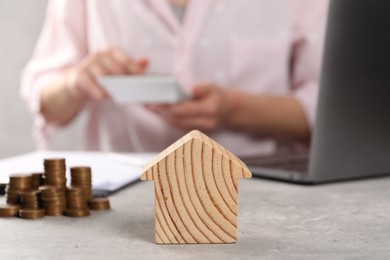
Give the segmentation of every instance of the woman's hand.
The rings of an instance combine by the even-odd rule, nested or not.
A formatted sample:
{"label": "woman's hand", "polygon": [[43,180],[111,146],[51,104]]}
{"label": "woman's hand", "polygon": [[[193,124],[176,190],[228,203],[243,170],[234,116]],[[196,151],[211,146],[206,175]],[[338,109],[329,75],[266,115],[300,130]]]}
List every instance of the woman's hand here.
{"label": "woman's hand", "polygon": [[177,104],[169,105],[147,105],[146,107],[150,109],[162,117],[173,126],[186,131],[197,129],[206,132],[210,132],[216,129],[222,122],[225,117],[229,114],[233,107],[232,100],[232,94],[230,90],[224,89],[212,83],[197,84],[193,89],[193,99],[184,101]]}
{"label": "woman's hand", "polygon": [[110,48],[108,49],[91,54],[82,60],[79,64],[72,68],[67,73],[67,85],[73,94],[96,100],[101,100],[107,98],[108,96],[107,92],[99,85],[98,80],[99,77],[107,75],[119,75],[140,74],[144,73],[148,65],[148,59],[143,59],[135,60],[130,57],[123,51],[117,48]]}
{"label": "woman's hand", "polygon": [[99,77],[107,75],[116,75],[143,74],[147,68],[148,64],[148,59],[143,59],[135,60],[130,57],[124,52],[117,48],[109,48],[109,49],[91,54],[87,56],[78,64],[62,73],[45,86],[41,94],[41,113],[46,119],[58,125],[65,125],[73,119],[83,107],[84,104],[87,99],[98,100],[103,100],[109,97],[108,94],[98,82]]}
{"label": "woman's hand", "polygon": [[148,105],[147,107],[162,117],[173,126],[186,131],[197,129],[206,132],[211,132],[221,125],[235,130],[248,132],[254,135],[262,136],[290,138],[306,142],[310,140],[311,130],[302,106],[296,98],[286,95],[256,95],[231,89],[221,88],[214,84],[201,84],[193,88],[193,99],[172,105]]}

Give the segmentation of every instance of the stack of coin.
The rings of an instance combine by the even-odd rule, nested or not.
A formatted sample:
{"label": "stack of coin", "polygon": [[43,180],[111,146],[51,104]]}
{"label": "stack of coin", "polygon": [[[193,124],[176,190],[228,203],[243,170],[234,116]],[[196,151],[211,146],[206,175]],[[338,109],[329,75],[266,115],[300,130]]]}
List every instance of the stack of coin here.
{"label": "stack of coin", "polygon": [[20,205],[11,205],[7,204],[5,205],[1,205],[0,208],[0,217],[9,217],[18,216],[19,212],[19,211],[21,207]]}
{"label": "stack of coin", "polygon": [[25,219],[34,219],[43,218],[45,215],[45,210],[43,209],[20,209],[19,212],[19,217]]}
{"label": "stack of coin", "polygon": [[34,190],[30,190],[28,191],[20,191],[19,193],[20,197],[20,201],[23,209],[38,209],[39,207],[39,203],[38,199],[39,189],[38,191]]}
{"label": "stack of coin", "polygon": [[67,196],[67,207],[65,210],[65,215],[72,217],[82,217],[89,216],[90,214],[84,189],[81,187],[69,187],[66,192]]}
{"label": "stack of coin", "polygon": [[59,158],[55,159],[44,159],[44,173],[20,174],[14,174],[10,176],[10,181],[5,189],[7,205],[0,206],[0,217],[5,217],[18,216],[25,219],[35,219],[44,217],[44,215],[53,216],[59,216],[64,214],[73,217],[83,217],[91,215],[89,210],[106,210],[110,209],[109,199],[105,198],[94,198],[92,195],[92,175],[91,168],[86,166],[74,167],[71,168],[71,187],[66,190],[66,167],[64,158]]}
{"label": "stack of coin", "polygon": [[80,187],[84,189],[86,199],[88,201],[92,199],[92,175],[91,168],[89,167],[84,166],[80,166],[78,167],[74,167],[70,168],[71,176],[71,186],[74,187]]}
{"label": "stack of coin", "polygon": [[65,209],[66,205],[66,201],[65,192],[62,188],[53,186],[46,185],[39,187],[41,194],[41,198],[42,206],[45,210],[45,214],[48,216],[58,216],[62,215]]}
{"label": "stack of coin", "polygon": [[42,185],[44,184],[43,173],[32,173],[32,187],[33,189],[37,189]]}
{"label": "stack of coin", "polygon": [[55,186],[61,188],[65,190],[66,188],[66,174],[65,176],[66,170],[65,159],[63,158],[54,158],[50,159],[45,159],[44,161],[45,183],[46,185]]}
{"label": "stack of coin", "polygon": [[14,174],[9,176],[10,180],[10,181],[6,189],[5,188],[6,196],[6,203],[16,205],[20,204],[20,201],[19,192],[22,191],[30,190],[32,187],[32,177],[31,175],[21,174]]}
{"label": "stack of coin", "polygon": [[100,211],[105,210],[109,210],[110,208],[110,204],[108,198],[104,197],[94,197],[93,199],[88,202],[88,205],[91,210],[96,210]]}

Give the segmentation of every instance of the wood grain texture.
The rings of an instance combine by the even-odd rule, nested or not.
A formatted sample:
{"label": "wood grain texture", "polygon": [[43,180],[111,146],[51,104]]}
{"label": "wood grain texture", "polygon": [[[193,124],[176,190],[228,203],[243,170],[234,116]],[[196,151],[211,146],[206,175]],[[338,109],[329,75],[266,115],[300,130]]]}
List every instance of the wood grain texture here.
{"label": "wood grain texture", "polygon": [[155,236],[157,244],[188,243],[234,243],[237,239],[238,187],[238,178],[251,178],[251,173],[242,161],[218,144],[199,131],[193,131],[179,140],[164,151],[145,167],[141,180],[154,180],[155,185],[156,215],[156,231]]}

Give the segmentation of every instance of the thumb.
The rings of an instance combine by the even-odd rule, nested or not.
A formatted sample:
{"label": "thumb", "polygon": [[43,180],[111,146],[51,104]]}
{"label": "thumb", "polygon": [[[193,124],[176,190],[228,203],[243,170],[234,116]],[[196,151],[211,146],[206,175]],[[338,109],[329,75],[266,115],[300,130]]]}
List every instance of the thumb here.
{"label": "thumb", "polygon": [[212,85],[208,83],[204,84],[200,84],[193,87],[192,91],[195,98],[200,98],[205,96],[209,94],[215,87]]}
{"label": "thumb", "polygon": [[149,65],[149,59],[145,58],[142,58],[137,61],[138,68],[139,66],[140,71],[144,72],[147,68]]}

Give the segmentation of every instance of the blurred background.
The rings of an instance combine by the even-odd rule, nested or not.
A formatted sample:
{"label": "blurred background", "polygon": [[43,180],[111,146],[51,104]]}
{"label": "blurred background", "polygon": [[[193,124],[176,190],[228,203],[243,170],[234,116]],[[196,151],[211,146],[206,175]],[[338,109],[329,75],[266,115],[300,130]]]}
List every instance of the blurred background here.
{"label": "blurred background", "polygon": [[[19,93],[20,83],[20,74],[23,68],[31,56],[42,26],[45,15],[47,0],[36,0],[32,1],[16,0],[1,0],[0,3],[0,105],[0,158],[11,156],[32,151],[35,149],[35,145],[32,134],[32,117],[26,105],[21,98]],[[77,150],[81,148],[81,141],[82,137],[79,131],[82,121],[82,116],[73,123],[71,127],[59,133],[53,141],[52,148],[63,150]]]}

